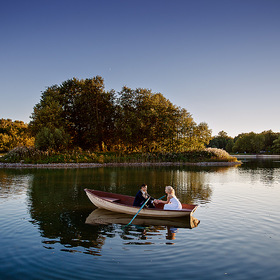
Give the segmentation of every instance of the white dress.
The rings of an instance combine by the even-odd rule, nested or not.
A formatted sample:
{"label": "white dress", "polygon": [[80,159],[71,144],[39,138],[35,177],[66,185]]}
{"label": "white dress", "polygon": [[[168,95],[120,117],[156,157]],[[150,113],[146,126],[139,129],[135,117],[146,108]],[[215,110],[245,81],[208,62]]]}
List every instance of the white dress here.
{"label": "white dress", "polygon": [[164,205],[164,210],[181,210],[182,208],[182,206],[180,202],[177,198],[176,196],[175,196],[171,198],[169,203]]}

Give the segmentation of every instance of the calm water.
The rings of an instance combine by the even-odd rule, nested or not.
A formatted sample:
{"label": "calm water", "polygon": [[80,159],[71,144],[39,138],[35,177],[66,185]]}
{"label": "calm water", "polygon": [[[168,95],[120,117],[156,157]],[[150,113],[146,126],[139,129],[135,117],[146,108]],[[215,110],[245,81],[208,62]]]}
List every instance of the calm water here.
{"label": "calm water", "polygon": [[[247,159],[242,166],[226,168],[211,168],[165,167],[74,169],[27,169],[0,169],[0,279],[176,279],[280,279],[280,205],[280,159],[259,161]],[[141,226],[141,220],[125,229],[123,226],[130,218],[98,213],[85,195],[83,188],[91,188],[130,195],[134,195],[143,182],[147,182],[149,193],[156,198],[164,195],[164,185],[173,185],[180,200],[186,203],[195,203],[199,205],[193,220],[186,220],[171,227],[163,221],[147,221],[148,226]]]}

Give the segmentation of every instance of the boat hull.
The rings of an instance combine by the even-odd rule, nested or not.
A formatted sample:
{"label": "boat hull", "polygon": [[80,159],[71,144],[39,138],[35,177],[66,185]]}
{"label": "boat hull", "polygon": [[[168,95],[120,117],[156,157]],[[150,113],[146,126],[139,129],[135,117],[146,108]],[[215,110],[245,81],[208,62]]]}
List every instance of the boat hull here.
{"label": "boat hull", "polygon": [[[122,213],[130,215],[135,215],[139,211],[140,207],[132,206],[134,198],[130,196],[115,194],[87,189],[85,189],[86,194],[92,203],[98,208],[104,209],[115,212]],[[191,215],[196,210],[197,206],[193,205],[182,204],[184,209],[180,210],[164,210],[161,208],[145,208],[141,210],[138,214],[140,216],[146,217],[165,218],[169,218],[182,217]]]}

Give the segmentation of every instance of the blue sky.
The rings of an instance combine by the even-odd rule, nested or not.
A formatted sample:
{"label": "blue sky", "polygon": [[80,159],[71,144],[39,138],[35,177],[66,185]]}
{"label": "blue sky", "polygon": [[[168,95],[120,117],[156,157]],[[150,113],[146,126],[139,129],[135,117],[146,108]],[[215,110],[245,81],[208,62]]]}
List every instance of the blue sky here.
{"label": "blue sky", "polygon": [[114,89],[118,91],[125,85],[132,88],[147,88],[155,92],[160,92],[174,104],[187,109],[197,123],[207,122],[214,135],[223,130],[233,137],[240,133],[253,131],[257,133],[270,129],[280,133],[280,0],[169,0],[110,0],[97,1],[84,0],[12,1],[1,2],[0,17],[0,92],[1,96],[0,117],[29,122],[34,105],[40,101],[41,93],[47,87],[75,77],[82,79],[99,75],[104,78],[106,90]]}

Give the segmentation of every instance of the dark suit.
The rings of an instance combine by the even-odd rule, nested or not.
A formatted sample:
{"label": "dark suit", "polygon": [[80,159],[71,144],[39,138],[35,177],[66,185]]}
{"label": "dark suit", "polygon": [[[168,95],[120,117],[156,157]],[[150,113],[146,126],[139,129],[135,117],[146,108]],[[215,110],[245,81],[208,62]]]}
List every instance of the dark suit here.
{"label": "dark suit", "polygon": [[148,198],[149,196],[150,198],[145,207],[154,208],[154,206],[152,202],[155,199],[151,197],[150,196],[149,194],[147,198],[143,197],[143,194],[141,190],[139,190],[136,195],[134,201],[133,206],[136,206],[141,207],[145,202]]}

